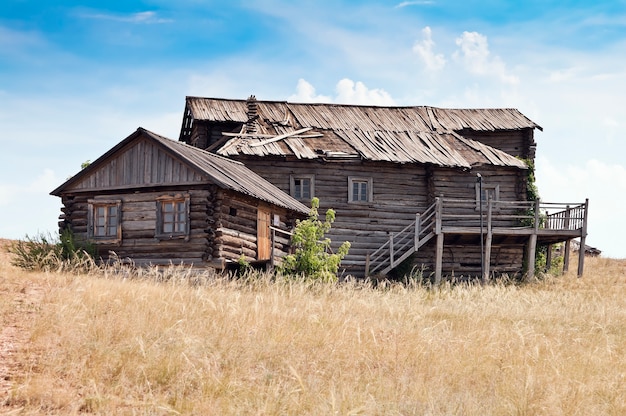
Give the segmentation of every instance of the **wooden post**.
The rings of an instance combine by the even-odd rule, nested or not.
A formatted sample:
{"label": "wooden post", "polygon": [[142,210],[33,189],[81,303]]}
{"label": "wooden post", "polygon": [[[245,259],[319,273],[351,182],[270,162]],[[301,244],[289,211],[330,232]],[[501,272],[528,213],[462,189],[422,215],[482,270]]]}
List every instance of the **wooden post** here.
{"label": "wooden post", "polygon": [[553,244],[548,244],[547,247],[546,262],[546,266],[544,271],[547,272],[551,269],[552,259]]}
{"label": "wooden post", "polygon": [[275,256],[274,252],[276,237],[276,232],[274,228],[272,226],[271,231],[271,241],[270,262],[270,271],[274,271],[273,270],[275,266]]}
{"label": "wooden post", "polygon": [[437,235],[436,244],[435,269],[435,284],[439,285],[441,283],[442,275],[442,270],[444,239],[444,235],[442,231],[442,202],[440,198],[436,196],[435,201],[436,205],[435,222],[435,234]]}
{"label": "wooden post", "polygon": [[421,230],[421,218],[419,213],[416,214],[415,225],[414,246],[414,251],[418,251],[419,241],[419,237]]}
{"label": "wooden post", "polygon": [[491,195],[488,200],[487,225],[487,233],[485,246],[484,261],[484,273],[481,279],[485,282],[489,279],[490,273],[490,260],[492,244],[492,213],[493,201]]}
{"label": "wooden post", "polygon": [[366,255],[365,264],[365,275],[366,277],[369,276],[370,260],[370,255],[369,250]]}
{"label": "wooden post", "polygon": [[390,260],[390,267],[393,268],[394,266],[394,235],[395,234],[391,233],[389,239]]}
{"label": "wooden post", "polygon": [[588,208],[589,201],[587,198],[585,201],[583,220],[583,224],[581,232],[580,245],[579,249],[578,274],[577,272],[578,277],[582,277],[584,270],[585,248],[585,244],[587,232],[587,228]]}
{"label": "wooden post", "polygon": [[436,241],[436,250],[435,273],[435,284],[438,285],[441,283],[442,277],[442,263],[444,243],[444,233],[438,233]]}
{"label": "wooden post", "polygon": [[564,254],[563,273],[566,273],[569,269],[570,256],[571,248],[571,240],[569,239],[565,241],[564,252]]}
{"label": "wooden post", "polygon": [[534,277],[535,265],[535,254],[537,241],[537,237],[539,225],[539,214],[540,204],[538,198],[535,203],[534,221],[534,225],[533,234],[529,237],[527,257],[527,266],[526,279],[529,280]]}

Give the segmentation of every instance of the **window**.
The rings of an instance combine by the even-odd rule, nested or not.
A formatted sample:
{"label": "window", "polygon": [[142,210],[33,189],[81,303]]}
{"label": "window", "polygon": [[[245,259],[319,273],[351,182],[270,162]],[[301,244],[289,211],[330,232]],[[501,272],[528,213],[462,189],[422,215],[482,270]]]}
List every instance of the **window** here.
{"label": "window", "polygon": [[98,242],[116,243],[121,239],[121,200],[88,200],[88,236]]}
{"label": "window", "polygon": [[[487,207],[488,202],[491,197],[492,201],[499,201],[499,185],[489,184],[482,183],[482,196],[483,208]],[[476,203],[476,210],[480,210],[480,203],[481,199],[480,190],[481,187],[479,183],[476,183],[475,187]]]}
{"label": "window", "polygon": [[190,225],[189,222],[189,195],[177,195],[175,196],[162,196],[157,199],[157,222],[156,233],[158,238],[173,238],[188,237]]}
{"label": "window", "polygon": [[311,200],[314,196],[314,175],[292,175],[290,178],[290,194],[295,198],[299,200]]}
{"label": "window", "polygon": [[373,193],[372,178],[348,177],[348,202],[355,203],[371,202],[373,199]]}

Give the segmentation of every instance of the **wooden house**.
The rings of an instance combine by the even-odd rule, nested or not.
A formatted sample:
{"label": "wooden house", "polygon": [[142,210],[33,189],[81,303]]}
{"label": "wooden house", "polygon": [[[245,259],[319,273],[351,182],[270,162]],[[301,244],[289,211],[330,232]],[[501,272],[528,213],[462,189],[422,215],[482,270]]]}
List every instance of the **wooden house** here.
{"label": "wooden house", "polygon": [[106,261],[111,251],[121,258],[131,258],[137,265],[167,263],[222,267],[243,257],[248,262],[267,262],[274,257],[279,258],[289,250],[287,238],[276,237],[273,242],[270,226],[279,229],[290,229],[296,219],[308,216],[309,208],[265,180],[239,162],[225,158],[140,128],[51,193],[62,198],[62,213],[59,225],[61,230],[70,228],[77,238],[94,242],[100,256]]}
{"label": "wooden house", "polygon": [[431,107],[387,107],[323,104],[302,104],[279,101],[259,101],[253,96],[246,100],[187,97],[179,141],[241,162],[286,193],[307,205],[313,196],[320,198],[321,213],[327,208],[335,209],[337,218],[329,235],[335,245],[347,240],[353,244],[349,254],[342,264],[348,273],[358,276],[389,273],[405,260],[439,280],[444,276],[488,276],[494,273],[520,275],[525,264],[534,264],[535,245],[555,243],[586,235],[587,203],[545,205],[529,199],[529,165],[535,158],[534,130],[542,128],[515,109],[443,109]]}

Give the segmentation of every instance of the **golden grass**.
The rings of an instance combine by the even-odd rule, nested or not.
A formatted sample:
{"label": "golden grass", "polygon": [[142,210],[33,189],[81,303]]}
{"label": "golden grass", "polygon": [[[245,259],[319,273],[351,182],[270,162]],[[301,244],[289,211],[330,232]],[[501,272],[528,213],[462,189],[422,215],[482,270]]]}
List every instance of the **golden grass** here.
{"label": "golden grass", "polygon": [[217,279],[202,285],[192,285],[181,279],[159,284],[149,280],[23,272],[8,265],[5,257],[0,267],[3,297],[15,281],[37,281],[44,293],[36,320],[29,325],[30,341],[19,358],[24,372],[15,382],[6,403],[28,414],[129,414],[374,415],[626,415],[626,261],[590,259],[583,279],[570,274],[535,284],[443,287],[438,291],[397,286],[379,289],[355,285],[314,285],[302,283],[273,283],[262,280],[253,285]]}

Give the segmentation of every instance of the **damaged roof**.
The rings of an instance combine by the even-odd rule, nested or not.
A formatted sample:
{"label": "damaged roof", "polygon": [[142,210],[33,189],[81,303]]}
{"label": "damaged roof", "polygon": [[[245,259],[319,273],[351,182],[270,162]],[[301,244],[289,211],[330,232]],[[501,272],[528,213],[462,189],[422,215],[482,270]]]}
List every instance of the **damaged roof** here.
{"label": "damaged roof", "polygon": [[256,114],[252,119],[256,129],[248,133],[246,123],[252,122],[248,107],[249,100],[236,100],[194,97],[187,97],[185,116],[180,140],[184,140],[185,126],[190,127],[193,122],[198,121],[241,123],[241,128],[219,141],[211,150],[224,156],[246,155],[263,156],[291,156],[300,159],[331,158],[350,158],[401,163],[430,163],[441,166],[466,168],[482,164],[526,168],[525,163],[507,153],[473,140],[465,139],[458,133],[465,130],[486,131],[531,129],[542,128],[515,109],[444,109],[424,106],[402,107],[387,107],[352,105],[291,103],[284,101],[267,101],[253,100]]}

